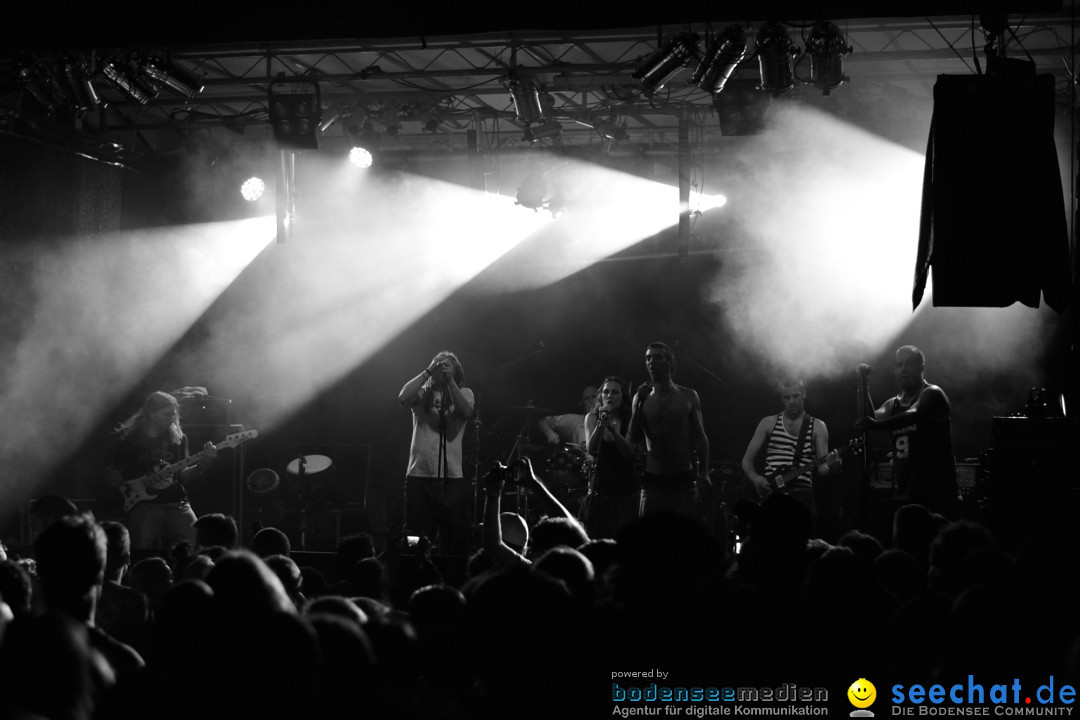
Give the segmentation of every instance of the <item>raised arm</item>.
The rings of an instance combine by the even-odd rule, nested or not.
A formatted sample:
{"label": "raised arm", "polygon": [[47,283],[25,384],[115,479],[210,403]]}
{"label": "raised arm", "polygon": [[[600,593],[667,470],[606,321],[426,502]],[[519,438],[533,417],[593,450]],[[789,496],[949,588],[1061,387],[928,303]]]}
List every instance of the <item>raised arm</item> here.
{"label": "raised arm", "polygon": [[491,555],[497,565],[503,568],[510,568],[524,561],[524,557],[505,544],[502,539],[501,528],[501,495],[504,484],[504,476],[507,471],[506,467],[499,464],[488,471],[483,480],[483,485],[485,493],[485,503],[482,542],[484,550]]}
{"label": "raised arm", "polygon": [[421,373],[407,381],[401,389],[399,393],[399,403],[408,408],[414,407],[419,401],[422,389],[427,380],[433,375],[437,367],[434,362],[431,366],[424,369]]}
{"label": "raised arm", "polygon": [[554,517],[562,517],[581,527],[577,519],[548,489],[541,479],[537,476],[533,470],[531,462],[528,457],[522,457],[511,464],[510,469],[518,483],[540,495],[544,506],[551,511],[550,515]]}
{"label": "raised arm", "polygon": [[467,419],[472,416],[474,412],[474,396],[471,390],[460,388],[451,376],[447,383],[447,387],[451,396],[455,411]]}

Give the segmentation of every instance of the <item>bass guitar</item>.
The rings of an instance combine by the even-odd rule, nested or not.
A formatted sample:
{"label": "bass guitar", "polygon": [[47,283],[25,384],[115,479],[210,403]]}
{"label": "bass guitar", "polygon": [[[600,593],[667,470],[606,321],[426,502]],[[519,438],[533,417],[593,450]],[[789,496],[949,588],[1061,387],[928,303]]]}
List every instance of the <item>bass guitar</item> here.
{"label": "bass guitar", "polygon": [[[179,473],[202,460],[207,451],[201,451],[171,464],[163,465],[144,475],[121,483],[118,488],[122,501],[122,512],[128,512],[139,503],[153,498],[160,491],[174,484]],[[229,435],[223,441],[214,444],[217,450],[235,447],[248,440],[257,437],[258,430],[249,430]]]}
{"label": "bass guitar", "polygon": [[812,469],[819,465],[841,457],[850,452],[859,452],[863,445],[862,437],[856,437],[845,446],[835,449],[823,458],[808,460],[799,465],[772,469],[765,472],[764,476],[769,483],[768,495],[777,492],[784,493],[788,492],[787,484]]}

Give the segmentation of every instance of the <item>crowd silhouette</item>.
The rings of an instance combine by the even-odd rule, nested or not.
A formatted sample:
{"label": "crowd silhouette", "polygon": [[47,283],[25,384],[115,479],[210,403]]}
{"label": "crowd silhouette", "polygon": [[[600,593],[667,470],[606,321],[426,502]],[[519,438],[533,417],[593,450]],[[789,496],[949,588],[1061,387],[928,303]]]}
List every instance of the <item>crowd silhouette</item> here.
{"label": "crowd silhouette", "polygon": [[972,674],[987,684],[1022,679],[1080,684],[1080,635],[1075,612],[1080,596],[1077,534],[1069,527],[1044,527],[1006,550],[986,527],[968,520],[950,521],[915,504],[897,509],[888,538],[851,531],[832,543],[813,536],[807,508],[785,495],[772,495],[760,506],[735,556],[705,526],[683,516],[661,512],[638,518],[612,539],[589,539],[560,520],[541,520],[507,566],[478,549],[458,578],[446,578],[429,545],[392,544],[381,552],[367,533],[341,539],[334,569],[299,566],[284,532],[265,527],[243,548],[233,519],[219,513],[199,518],[197,546],[182,543],[166,554],[133,561],[125,526],[95,520],[60,498],[42,499],[32,549],[0,560],[0,716],[5,720],[313,718],[471,718],[610,717],[613,672],[662,669],[672,685],[824,687],[838,701],[849,683],[863,677],[907,685],[960,682]]}

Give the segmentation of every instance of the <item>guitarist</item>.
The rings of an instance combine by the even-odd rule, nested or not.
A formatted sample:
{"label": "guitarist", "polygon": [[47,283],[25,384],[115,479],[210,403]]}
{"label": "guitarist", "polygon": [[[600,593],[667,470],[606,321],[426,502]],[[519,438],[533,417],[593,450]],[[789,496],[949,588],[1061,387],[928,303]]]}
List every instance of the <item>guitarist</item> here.
{"label": "guitarist", "polygon": [[[188,439],[181,429],[178,402],[174,396],[160,391],[149,394],[138,412],[120,424],[114,433],[115,445],[112,464],[105,471],[106,483],[115,490],[122,482],[133,480],[153,471],[163,464],[172,464],[189,456]],[[141,549],[158,547],[169,548],[182,539],[195,545],[196,535],[194,525],[196,517],[189,503],[184,483],[202,474],[217,455],[216,447],[208,441],[202,449],[203,457],[200,462],[181,471],[163,487],[149,489],[151,497],[135,505],[123,519],[130,532],[132,547]]]}
{"label": "guitarist", "polygon": [[[828,451],[828,431],[824,422],[807,414],[805,410],[805,388],[802,380],[782,379],[776,389],[784,409],[779,414],[767,416],[759,422],[743,457],[741,466],[761,498],[775,491],[785,492],[806,506],[816,525],[817,515],[812,478],[815,468],[819,476],[837,474],[841,471],[839,458]],[[809,464],[815,460],[820,460],[816,467],[808,467],[805,472],[785,482],[783,488],[776,488],[775,476],[790,468]],[[765,476],[757,472],[755,462],[764,447],[765,453]]]}

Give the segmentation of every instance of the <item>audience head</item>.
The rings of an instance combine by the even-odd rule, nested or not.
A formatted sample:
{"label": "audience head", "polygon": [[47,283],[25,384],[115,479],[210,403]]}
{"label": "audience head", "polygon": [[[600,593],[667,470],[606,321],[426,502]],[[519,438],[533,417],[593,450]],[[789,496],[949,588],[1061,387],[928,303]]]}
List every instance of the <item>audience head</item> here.
{"label": "audience head", "polygon": [[228,617],[243,617],[247,619],[262,617],[275,612],[295,613],[295,607],[280,580],[262,559],[249,551],[231,551],[221,558],[207,575],[206,582],[214,593],[215,605]]}
{"label": "audience head", "polygon": [[303,597],[301,593],[303,579],[300,569],[292,559],[284,555],[272,555],[263,560],[281,582],[289,598],[299,607],[303,601]]}
{"label": "audience head", "polygon": [[552,548],[562,545],[572,548],[576,548],[587,542],[589,538],[579,523],[564,517],[548,517],[541,520],[536,526],[531,534],[529,551],[532,557],[539,557]]}
{"label": "audience head", "polygon": [[501,512],[500,517],[500,524],[503,542],[517,552],[523,554],[528,544],[529,538],[529,532],[527,524],[521,516],[512,512]]}
{"label": "audience head", "polygon": [[288,536],[278,528],[266,527],[258,531],[252,539],[250,551],[262,559],[272,555],[290,555],[291,547]]}
{"label": "audience head", "polygon": [[591,606],[595,597],[594,579],[595,575],[593,565],[579,550],[559,545],[549,550],[535,562],[533,569],[565,584],[571,596],[581,603]]}
{"label": "audience head", "polygon": [[336,549],[337,563],[341,572],[348,572],[359,561],[376,556],[373,537],[369,533],[361,532],[343,537],[339,542]]}
{"label": "audience head", "polygon": [[60,518],[79,514],[77,506],[69,500],[58,495],[45,495],[31,502],[29,513],[29,526],[32,544],[44,529]]}
{"label": "audience head", "polygon": [[231,517],[218,512],[204,515],[196,520],[194,524],[196,532],[196,547],[221,546],[229,550],[236,549],[239,543],[239,534],[236,521]]}
{"label": "audience head", "polygon": [[46,606],[50,609],[62,611],[81,621],[91,622],[97,598],[104,580],[107,554],[107,542],[104,530],[87,516],[66,516],[56,521],[40,533],[34,545],[38,574]]}
{"label": "audience head", "polygon": [[107,521],[101,523],[107,542],[107,558],[105,572],[105,579],[115,582],[120,582],[131,561],[131,554],[130,535],[128,530],[123,524],[118,522]]}
{"label": "audience head", "polygon": [[142,559],[133,565],[128,575],[128,585],[132,588],[141,592],[149,599],[152,607],[156,607],[167,592],[171,589],[173,580],[172,570],[166,561],[161,557],[153,556]]}
{"label": "audience head", "polygon": [[32,583],[30,575],[22,565],[15,561],[8,559],[0,561],[0,597],[9,607],[14,617],[17,618],[31,612],[32,602]]}
{"label": "audience head", "polygon": [[334,615],[350,621],[360,626],[365,625],[369,619],[368,615],[362,610],[356,602],[339,595],[328,595],[307,601],[303,607],[304,616],[327,615]]}

